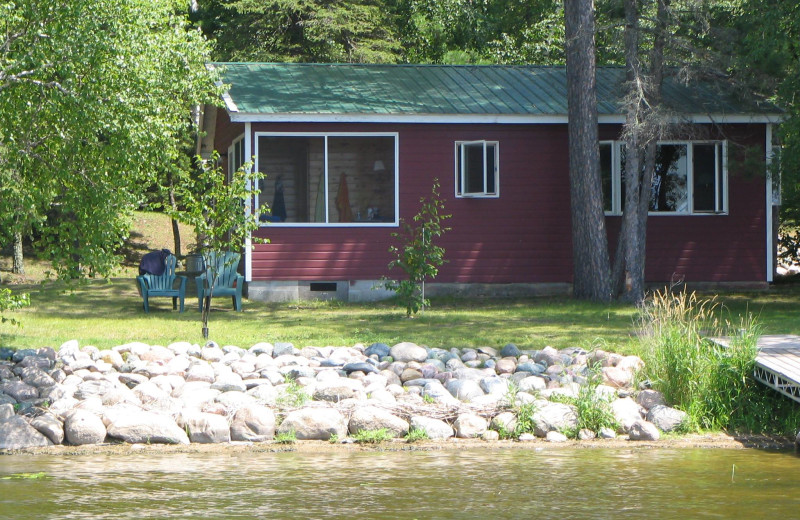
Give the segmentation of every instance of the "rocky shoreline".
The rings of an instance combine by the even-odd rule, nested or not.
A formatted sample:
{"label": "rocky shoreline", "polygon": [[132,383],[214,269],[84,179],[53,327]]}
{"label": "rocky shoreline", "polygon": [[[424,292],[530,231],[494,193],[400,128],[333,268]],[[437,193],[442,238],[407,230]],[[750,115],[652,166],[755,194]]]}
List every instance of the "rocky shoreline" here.
{"label": "rocky shoreline", "polygon": [[[298,348],[289,343],[258,343],[247,349],[210,343],[204,346],[183,342],[163,346],[131,343],[104,350],[70,341],[55,349],[15,350],[0,347],[0,450],[40,449],[57,446],[61,451],[115,445],[141,449],[159,445],[227,445],[282,450],[292,441],[325,441],[326,445],[354,445],[367,432],[381,432],[379,438],[394,439],[384,444],[407,449],[407,440],[418,439],[423,447],[435,442],[446,445],[513,439],[515,445],[536,440],[572,444],[567,435],[586,445],[659,441],[662,432],[676,431],[686,416],[668,405],[657,391],[634,387],[634,374],[644,366],[641,359],[598,350],[566,349],[521,350],[511,343],[500,349],[432,349],[410,343]],[[575,400],[585,395],[590,387],[594,398],[612,414],[614,428],[583,429]]]}

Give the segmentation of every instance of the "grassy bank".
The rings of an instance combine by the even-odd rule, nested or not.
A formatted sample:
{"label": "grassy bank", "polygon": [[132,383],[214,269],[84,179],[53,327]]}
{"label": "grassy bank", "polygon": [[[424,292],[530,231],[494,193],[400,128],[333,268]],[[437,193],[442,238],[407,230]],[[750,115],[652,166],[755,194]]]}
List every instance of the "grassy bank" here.
{"label": "grassy bank", "polygon": [[[468,300],[434,300],[432,310],[408,320],[403,310],[389,302],[362,304],[346,304],[338,302],[316,302],[269,304],[244,300],[243,313],[232,312],[229,299],[215,299],[210,320],[210,337],[219,343],[249,346],[260,341],[289,341],[299,346],[351,345],[359,343],[412,341],[434,347],[463,347],[500,346],[512,342],[523,348],[580,346],[586,348],[596,346],[630,352],[635,308],[623,305],[601,305],[562,299]],[[151,300],[151,313],[145,315],[133,279],[115,279],[108,283],[96,281],[70,291],[58,283],[27,286],[15,286],[15,290],[30,292],[31,306],[13,314],[23,326],[0,325],[0,341],[3,345],[23,348],[57,345],[70,339],[104,348],[130,341],[140,341],[163,344],[179,340],[202,342],[201,327],[196,298],[187,297],[185,313],[181,314],[171,309],[171,300],[164,298]]]}

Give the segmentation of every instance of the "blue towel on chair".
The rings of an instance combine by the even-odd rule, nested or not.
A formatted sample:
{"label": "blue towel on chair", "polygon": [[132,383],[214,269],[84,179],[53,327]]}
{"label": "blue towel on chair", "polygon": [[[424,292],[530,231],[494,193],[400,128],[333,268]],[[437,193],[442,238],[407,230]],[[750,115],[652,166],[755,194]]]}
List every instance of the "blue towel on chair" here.
{"label": "blue towel on chair", "polygon": [[139,266],[139,274],[142,275],[147,273],[159,276],[163,274],[165,270],[165,263],[168,256],[172,254],[170,250],[166,249],[163,249],[159,251],[153,251],[144,255],[143,256]]}

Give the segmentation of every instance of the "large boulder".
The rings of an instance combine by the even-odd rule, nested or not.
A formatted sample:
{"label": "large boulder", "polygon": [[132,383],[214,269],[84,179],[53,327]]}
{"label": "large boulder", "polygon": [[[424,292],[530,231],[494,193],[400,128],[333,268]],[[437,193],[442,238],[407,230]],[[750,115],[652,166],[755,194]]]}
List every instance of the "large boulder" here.
{"label": "large boulder", "polygon": [[65,437],[68,443],[74,445],[84,445],[99,444],[104,441],[107,433],[105,425],[99,416],[90,411],[77,408],[71,411],[67,414],[64,426]]}
{"label": "large boulder", "polygon": [[633,423],[643,419],[643,408],[632,399],[628,398],[622,398],[611,401],[611,410],[617,423],[620,427],[621,431],[627,433]]}
{"label": "large boulder", "polygon": [[190,442],[210,444],[211,443],[222,443],[231,441],[230,427],[225,417],[216,414],[206,413],[195,410],[189,410],[183,412],[179,420],[179,424],[187,431]]}
{"label": "large boulder", "polygon": [[43,415],[33,418],[29,424],[37,430],[37,431],[44,435],[54,444],[58,445],[62,443],[65,436],[64,427],[61,421],[52,415],[48,414],[43,414]]}
{"label": "large boulder", "polygon": [[364,385],[360,381],[353,379],[338,377],[336,378],[318,382],[315,387],[313,398],[320,401],[337,402],[351,398],[356,398],[364,393]]}
{"label": "large boulder", "polygon": [[347,422],[344,416],[336,410],[328,408],[303,408],[289,413],[278,429],[278,433],[287,434],[293,431],[298,440],[329,440],[333,434],[342,439],[348,434]]}
{"label": "large boulder", "polygon": [[9,381],[0,386],[0,391],[1,391],[19,402],[35,399],[39,397],[39,394],[37,388],[21,381]]}
{"label": "large boulder", "polygon": [[440,440],[450,438],[454,436],[454,431],[452,427],[444,421],[438,419],[422,416],[412,416],[410,419],[410,427],[411,429],[424,431],[430,440]]}
{"label": "large boulder", "polygon": [[20,416],[14,416],[4,421],[0,422],[0,450],[12,450],[36,447],[44,447],[53,444],[48,438],[29,424]]}
{"label": "large boulder", "polygon": [[638,393],[636,397],[636,402],[645,409],[649,410],[655,406],[660,405],[667,405],[666,400],[663,394],[657,390],[647,389]]}
{"label": "large boulder", "polygon": [[671,432],[681,427],[688,417],[686,413],[677,409],[662,405],[656,405],[649,409],[646,417],[647,421],[652,423],[662,431],[667,432]]}
{"label": "large boulder", "polygon": [[653,424],[644,420],[638,420],[631,425],[628,432],[629,438],[630,440],[639,441],[657,441],[661,437],[657,427]]}
{"label": "large boulder", "polygon": [[372,431],[376,430],[385,429],[389,431],[394,437],[403,437],[408,433],[409,427],[409,423],[398,417],[383,409],[371,406],[365,406],[356,409],[351,416],[348,427],[350,434],[356,434],[362,430]]}
{"label": "large boulder", "polygon": [[574,407],[561,403],[556,403],[545,401],[538,401],[539,405],[533,415],[534,429],[534,434],[539,437],[545,437],[549,431],[558,431],[577,428],[578,420]]}
{"label": "large boulder", "polygon": [[486,419],[476,414],[468,413],[463,413],[458,416],[454,422],[455,435],[459,438],[473,438],[480,437],[487,429],[487,423]]}
{"label": "large boulder", "polygon": [[423,362],[427,359],[428,354],[426,349],[413,343],[407,342],[403,342],[395,345],[390,349],[390,355],[395,361],[404,362],[409,362],[414,361],[419,362]]}
{"label": "large boulder", "polygon": [[481,387],[479,382],[474,380],[452,379],[446,383],[445,387],[454,397],[462,401],[468,402],[476,397],[483,396],[484,392]]}
{"label": "large boulder", "polygon": [[230,428],[231,440],[236,441],[264,442],[274,438],[276,422],[274,412],[268,407],[256,404],[251,404],[238,409],[233,418]]}
{"label": "large boulder", "polygon": [[153,412],[144,411],[117,416],[108,428],[108,436],[133,444],[142,443],[183,444],[189,444],[189,439],[185,431],[178,426],[173,419],[168,416]]}

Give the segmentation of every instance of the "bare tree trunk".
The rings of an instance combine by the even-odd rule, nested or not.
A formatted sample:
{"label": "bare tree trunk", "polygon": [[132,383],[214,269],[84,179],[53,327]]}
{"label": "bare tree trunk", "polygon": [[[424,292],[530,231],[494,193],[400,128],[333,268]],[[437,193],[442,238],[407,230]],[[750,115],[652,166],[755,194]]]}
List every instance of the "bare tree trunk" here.
{"label": "bare tree trunk", "polygon": [[22,232],[17,228],[13,233],[13,254],[12,273],[25,276],[23,248],[23,239]]}
{"label": "bare tree trunk", "polygon": [[645,297],[646,232],[652,182],[656,158],[658,125],[653,116],[661,101],[661,87],[663,80],[663,54],[665,43],[669,0],[658,0],[657,25],[650,58],[650,75],[644,74],[639,54],[639,8],[637,0],[625,0],[625,12],[626,18],[625,35],[626,74],[628,89],[625,127],[624,131],[626,148],[624,209],[613,273],[615,286],[624,301],[641,302]]}
{"label": "bare tree trunk", "polygon": [[611,297],[610,270],[599,161],[598,126],[596,92],[596,65],[594,33],[595,29],[594,6],[592,0],[565,0],[565,21],[567,65],[569,156],[573,257],[573,292],[575,297],[599,301],[608,301]]}
{"label": "bare tree trunk", "polygon": [[[172,216],[171,221],[174,243],[174,247],[175,255],[178,257],[182,256],[181,251],[181,235],[178,221]],[[174,183],[172,174],[168,172],[168,181],[169,185],[168,194],[170,206],[174,215],[178,209],[175,194]]]}

